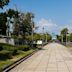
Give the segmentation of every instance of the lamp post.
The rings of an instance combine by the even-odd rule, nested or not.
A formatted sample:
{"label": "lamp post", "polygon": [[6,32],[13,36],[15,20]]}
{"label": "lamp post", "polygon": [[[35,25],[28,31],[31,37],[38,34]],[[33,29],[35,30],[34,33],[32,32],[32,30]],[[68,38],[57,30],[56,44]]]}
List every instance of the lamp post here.
{"label": "lamp post", "polygon": [[43,32],[42,43],[42,47],[44,43],[44,27],[42,28]]}
{"label": "lamp post", "polygon": [[71,36],[69,34],[68,32],[66,35],[66,46],[69,41],[70,43],[70,37],[69,38],[68,40],[68,36]]}
{"label": "lamp post", "polygon": [[63,34],[61,34],[61,41],[63,44]]}
{"label": "lamp post", "polygon": [[46,33],[46,44],[47,42],[47,31]]}

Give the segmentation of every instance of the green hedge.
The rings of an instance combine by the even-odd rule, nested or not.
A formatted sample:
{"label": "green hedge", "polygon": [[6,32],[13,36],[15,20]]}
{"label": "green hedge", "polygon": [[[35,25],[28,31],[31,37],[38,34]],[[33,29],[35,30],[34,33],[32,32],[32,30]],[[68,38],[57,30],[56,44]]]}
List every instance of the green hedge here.
{"label": "green hedge", "polygon": [[16,49],[16,47],[8,46],[3,46],[3,50],[5,50],[12,51]]}
{"label": "green hedge", "polygon": [[13,45],[5,43],[0,43],[0,46],[12,46],[13,48]]}
{"label": "green hedge", "polygon": [[3,50],[1,51],[0,52],[0,60],[8,59],[9,57],[9,59],[12,58],[12,52],[11,51]]}
{"label": "green hedge", "polygon": [[23,51],[27,51],[31,49],[30,48],[28,45],[22,45],[18,46],[18,49]]}
{"label": "green hedge", "polygon": [[19,54],[17,49],[14,49],[12,52],[12,54],[13,56]]}
{"label": "green hedge", "polygon": [[4,59],[13,58],[11,57],[20,53],[18,52],[19,50],[24,51],[26,51],[30,50],[30,46],[28,45],[24,45],[14,46],[7,44],[0,43],[0,59]]}
{"label": "green hedge", "polygon": [[1,43],[0,44],[0,52],[2,50],[6,50],[10,51],[14,50],[15,46],[9,44]]}
{"label": "green hedge", "polygon": [[0,45],[0,51],[4,50],[3,49],[3,46]]}

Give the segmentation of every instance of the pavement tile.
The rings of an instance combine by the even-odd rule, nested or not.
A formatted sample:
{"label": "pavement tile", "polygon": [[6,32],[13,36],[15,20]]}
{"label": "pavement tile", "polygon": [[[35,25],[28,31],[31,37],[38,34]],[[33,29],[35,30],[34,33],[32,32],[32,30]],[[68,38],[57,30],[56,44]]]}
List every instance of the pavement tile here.
{"label": "pavement tile", "polygon": [[55,43],[51,43],[43,47],[44,49],[45,50],[41,50],[36,53],[32,56],[20,64],[16,67],[9,72],[72,72],[72,60],[71,59],[72,55],[68,52],[70,51],[67,51],[66,47],[62,45]]}

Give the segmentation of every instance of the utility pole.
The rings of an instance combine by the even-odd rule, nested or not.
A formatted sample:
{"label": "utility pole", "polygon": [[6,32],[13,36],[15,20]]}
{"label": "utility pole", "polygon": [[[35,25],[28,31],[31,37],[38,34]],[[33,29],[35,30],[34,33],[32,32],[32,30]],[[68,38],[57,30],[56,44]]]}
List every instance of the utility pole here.
{"label": "utility pole", "polygon": [[44,26],[42,29],[43,30],[43,34],[42,43],[42,47],[44,43]]}
{"label": "utility pole", "polygon": [[47,42],[47,31],[46,33],[46,44]]}
{"label": "utility pole", "polygon": [[63,34],[61,34],[61,41],[63,44]]}
{"label": "utility pole", "polygon": [[32,48],[33,46],[33,39],[34,27],[34,22],[32,20]]}
{"label": "utility pole", "polygon": [[67,33],[66,35],[66,46],[67,44]]}
{"label": "utility pole", "polygon": [[[70,43],[70,37],[69,33],[67,34],[66,35],[66,46],[69,41],[69,45]],[[69,40],[68,38],[69,36]]]}

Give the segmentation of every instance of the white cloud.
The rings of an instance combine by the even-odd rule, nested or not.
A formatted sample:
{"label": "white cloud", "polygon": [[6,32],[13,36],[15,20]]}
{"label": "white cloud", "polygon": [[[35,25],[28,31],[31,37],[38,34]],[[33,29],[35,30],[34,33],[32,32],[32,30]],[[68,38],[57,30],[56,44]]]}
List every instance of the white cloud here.
{"label": "white cloud", "polygon": [[45,30],[45,31],[49,31],[50,32],[57,28],[57,24],[53,23],[52,20],[48,19],[50,20],[42,19],[36,24],[39,26],[38,32],[42,32],[42,29],[44,26]]}
{"label": "white cloud", "polygon": [[51,21],[53,20],[51,20],[42,19],[38,22],[39,26],[43,27],[48,26],[49,28],[52,27],[56,27],[58,26]]}
{"label": "white cloud", "polygon": [[41,19],[37,22],[37,26],[39,26],[38,30],[37,31],[38,33],[42,33],[43,32],[42,28],[44,27],[45,33],[46,31],[50,33],[54,33],[59,34],[62,29],[64,28],[68,28],[68,29],[71,34],[72,30],[72,23],[64,25],[60,25],[55,23],[50,19],[48,20],[43,18]]}

